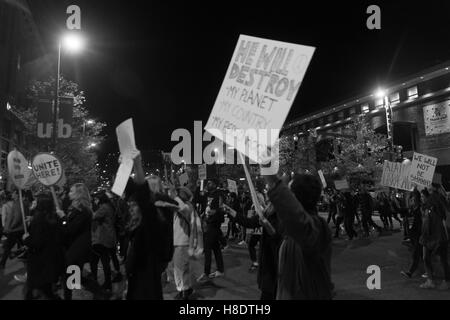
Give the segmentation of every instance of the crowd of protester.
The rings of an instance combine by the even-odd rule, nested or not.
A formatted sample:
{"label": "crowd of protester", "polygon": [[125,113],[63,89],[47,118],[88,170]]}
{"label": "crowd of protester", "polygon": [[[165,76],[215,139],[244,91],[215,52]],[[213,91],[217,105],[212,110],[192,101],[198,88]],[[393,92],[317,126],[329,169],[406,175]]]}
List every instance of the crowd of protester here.
{"label": "crowd of protester", "polygon": [[[249,257],[249,272],[257,271],[257,281],[261,300],[285,299],[332,299],[334,292],[331,271],[332,221],[334,225],[334,238],[345,235],[350,239],[369,237],[372,230],[378,233],[393,230],[393,218],[403,230],[404,242],[411,247],[412,262],[410,269],[401,273],[410,279],[423,260],[426,280],[421,288],[435,288],[432,258],[439,255],[446,277],[439,288],[447,290],[450,274],[447,258],[448,234],[446,217],[450,209],[448,197],[440,186],[433,185],[431,189],[400,194],[396,192],[378,192],[376,196],[363,184],[351,190],[340,191],[330,188],[323,190],[320,180],[312,174],[296,174],[292,177],[268,175],[257,181],[253,201],[249,191],[230,192],[216,180],[209,179],[203,191],[198,185],[195,190],[164,184],[157,175],[145,176],[140,153],[136,150],[133,154],[134,164],[134,178],[128,181],[124,194],[120,198],[106,190],[91,193],[84,184],[78,183],[58,193],[57,206],[50,192],[24,193],[25,224],[22,218],[17,190],[0,194],[2,221],[1,233],[5,238],[0,268],[5,268],[7,260],[19,256],[28,271],[23,275],[16,275],[16,280],[26,282],[25,299],[72,299],[68,268],[76,266],[83,272],[87,266],[90,271],[83,279],[83,285],[90,281],[104,294],[116,299],[163,299],[163,284],[172,274],[177,292],[175,299],[190,300],[195,292],[190,263],[192,259],[204,258],[203,272],[197,280],[200,284],[224,276],[226,272],[223,255],[232,241],[239,246],[247,245]],[[327,207],[329,217],[325,220],[318,213],[318,204]],[[114,292],[114,283],[123,284],[124,292]],[[373,219],[374,212],[378,212],[382,225],[378,225]],[[98,274],[100,261],[102,266],[102,278]],[[58,293],[61,288],[63,293],[62,298]]]}

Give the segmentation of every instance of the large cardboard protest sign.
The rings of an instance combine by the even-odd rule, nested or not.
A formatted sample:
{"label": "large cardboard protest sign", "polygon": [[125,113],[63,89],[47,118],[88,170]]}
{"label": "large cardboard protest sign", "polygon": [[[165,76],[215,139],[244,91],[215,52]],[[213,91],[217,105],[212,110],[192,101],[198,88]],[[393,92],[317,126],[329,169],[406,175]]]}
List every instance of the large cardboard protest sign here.
{"label": "large cardboard protest sign", "polygon": [[133,161],[131,155],[132,152],[136,150],[133,123],[132,119],[130,118],[120,124],[116,129],[116,133],[118,141],[119,149],[121,154],[122,160],[117,172],[115,180],[111,191],[120,197],[124,191],[133,168]]}
{"label": "large cardboard protest sign", "polygon": [[421,154],[415,152],[413,155],[413,159],[411,163],[410,178],[411,184],[423,187],[430,187],[433,181],[433,177],[434,173],[437,163],[437,158]]}
{"label": "large cardboard protest sign", "polygon": [[18,189],[24,189],[25,186],[31,174],[31,170],[28,165],[28,162],[24,156],[17,150],[12,150],[8,155],[7,160],[9,177]]}
{"label": "large cardboard protest sign", "polygon": [[205,129],[213,135],[231,145],[254,161],[258,163],[258,153],[263,151],[269,146],[273,146],[278,138],[278,134],[288,114],[314,52],[315,48],[306,46],[242,35],[240,35],[239,39],[226,74]]}
{"label": "large cardboard protest sign", "polygon": [[349,189],[349,186],[347,180],[336,180],[334,181],[335,187],[338,190],[342,190]]}
{"label": "large cardboard protest sign", "polygon": [[207,175],[206,164],[203,164],[198,166],[198,176],[199,180],[205,180],[207,179]]}
{"label": "large cardboard protest sign", "polygon": [[55,155],[48,153],[39,153],[33,158],[32,163],[32,167],[33,173],[37,180],[41,183],[46,186],[52,186],[59,182],[63,174],[63,170],[62,165],[59,159]]}
{"label": "large cardboard protest sign", "polygon": [[405,164],[397,162],[393,162],[385,160],[383,166],[383,171],[380,183],[381,186],[395,188],[408,191],[412,191],[412,186],[411,186],[409,177],[410,173],[410,163]]}

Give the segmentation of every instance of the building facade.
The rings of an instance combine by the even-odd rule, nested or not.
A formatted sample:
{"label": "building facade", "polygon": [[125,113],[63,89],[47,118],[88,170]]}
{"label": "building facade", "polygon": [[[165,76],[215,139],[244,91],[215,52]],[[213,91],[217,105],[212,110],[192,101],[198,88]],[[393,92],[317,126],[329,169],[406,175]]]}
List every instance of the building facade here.
{"label": "building facade", "polygon": [[35,59],[40,53],[39,40],[37,30],[30,10],[27,1],[21,0],[13,1],[0,1],[0,170],[0,189],[4,188],[7,180],[7,156],[10,151],[16,148],[22,152],[28,158],[31,156],[27,150],[27,139],[24,133],[24,124],[19,117],[15,110],[25,103],[25,89],[27,84],[31,77],[31,74],[27,64]]}
{"label": "building facade", "polygon": [[[393,144],[402,146],[405,156],[411,158],[414,151],[438,158],[436,172],[442,174],[442,182],[448,191],[450,188],[450,61],[443,63],[396,82],[384,88],[392,109],[393,135]],[[281,136],[302,136],[312,129],[316,130],[318,134],[344,134],[343,129],[351,120],[353,115],[365,113],[369,119],[371,126],[376,132],[387,133],[385,101],[382,97],[377,97],[375,93],[368,93],[345,101],[336,105],[328,107],[286,123],[281,132]]]}

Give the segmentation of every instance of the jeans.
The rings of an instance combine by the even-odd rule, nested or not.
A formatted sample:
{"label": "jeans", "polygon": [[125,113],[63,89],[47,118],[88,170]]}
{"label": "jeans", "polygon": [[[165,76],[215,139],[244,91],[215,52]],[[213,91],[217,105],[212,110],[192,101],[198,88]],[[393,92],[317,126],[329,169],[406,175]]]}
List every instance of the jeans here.
{"label": "jeans", "polygon": [[338,237],[339,236],[340,226],[343,222],[344,221],[344,217],[338,216],[336,220],[336,226],[335,237]]}
{"label": "jeans", "polygon": [[[448,243],[446,242],[440,245],[436,252],[439,255],[440,259],[444,272],[445,281],[450,281],[450,272],[448,262]],[[433,251],[424,247],[423,249],[424,251],[424,255],[423,255],[425,267],[426,272],[428,276],[428,279],[433,280],[433,272],[432,261]]]}
{"label": "jeans", "polygon": [[412,255],[412,263],[410,269],[409,267],[409,272],[411,275],[416,271],[420,261],[422,259],[423,255],[423,247],[419,242],[418,240],[415,240],[413,244],[414,245]]}
{"label": "jeans", "polygon": [[261,235],[257,234],[252,234],[251,233],[249,242],[248,247],[250,258],[253,263],[257,262],[256,246],[260,240],[261,239]]}
{"label": "jeans", "polygon": [[364,231],[367,234],[369,234],[369,226],[370,226],[374,227],[377,231],[381,231],[381,226],[380,228],[377,224],[376,225],[372,219],[372,213],[370,212],[362,212],[362,223]]}
{"label": "jeans", "polygon": [[110,261],[111,249],[99,244],[95,244],[92,246],[94,253],[90,264],[91,266],[91,271],[95,279],[97,279],[98,267],[98,263],[100,259],[103,267],[104,277],[104,287],[108,289],[112,289],[111,276],[111,270]]}
{"label": "jeans", "polygon": [[350,240],[354,238],[352,237],[357,237],[357,233],[356,232],[353,228],[355,217],[354,215],[348,215],[344,216],[344,227],[348,237],[350,238]]}
{"label": "jeans", "polygon": [[13,247],[17,244],[18,246],[22,245],[22,239],[23,231],[15,231],[17,232],[13,232],[6,234],[6,238],[7,238],[4,243],[3,250],[4,250],[3,255],[0,262],[0,266],[4,267]]}
{"label": "jeans", "polygon": [[204,273],[208,276],[211,272],[212,252],[214,252],[216,262],[217,270],[220,272],[224,272],[224,267],[222,254],[220,246],[220,237],[223,236],[221,230],[208,230],[205,235],[204,248],[205,258]]}

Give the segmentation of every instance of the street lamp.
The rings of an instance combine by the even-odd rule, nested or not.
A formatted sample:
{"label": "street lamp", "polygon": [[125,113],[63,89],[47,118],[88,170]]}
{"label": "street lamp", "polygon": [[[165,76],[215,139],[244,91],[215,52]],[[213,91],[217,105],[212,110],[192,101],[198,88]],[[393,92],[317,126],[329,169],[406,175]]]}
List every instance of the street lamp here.
{"label": "street lamp", "polygon": [[61,48],[64,47],[68,51],[74,53],[81,51],[84,46],[84,41],[82,37],[77,33],[68,33],[63,36],[59,41],[58,46],[57,71],[55,94],[55,100],[53,110],[53,126],[52,149],[55,150],[56,146],[57,133],[56,129],[57,123],[57,114],[59,106],[59,93],[60,87],[61,65]]}

